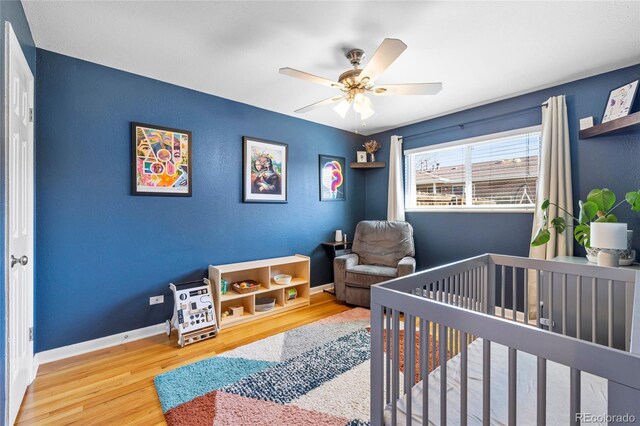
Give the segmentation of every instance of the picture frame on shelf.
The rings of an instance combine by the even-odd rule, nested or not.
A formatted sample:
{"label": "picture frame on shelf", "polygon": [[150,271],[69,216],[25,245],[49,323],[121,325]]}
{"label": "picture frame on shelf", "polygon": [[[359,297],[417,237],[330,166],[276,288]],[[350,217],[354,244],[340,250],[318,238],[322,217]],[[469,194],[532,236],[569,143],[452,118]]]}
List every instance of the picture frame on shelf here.
{"label": "picture frame on shelf", "polygon": [[190,131],[135,122],[131,122],[132,166],[132,174],[131,191],[132,195],[171,196],[192,196],[192,135]]}
{"label": "picture frame on shelf", "polygon": [[604,111],[601,123],[608,122],[629,115],[630,111],[632,107],[638,87],[639,80],[635,80],[611,91]]}
{"label": "picture frame on shelf", "polygon": [[357,151],[357,162],[360,163],[366,163],[367,161],[367,155],[366,151]]}
{"label": "picture frame on shelf", "polygon": [[346,180],[345,157],[340,157],[320,154],[319,157],[319,175],[320,201],[342,201],[346,200]]}
{"label": "picture frame on shelf", "polygon": [[245,136],[243,140],[243,203],[287,203],[288,151],[288,144],[264,140]]}

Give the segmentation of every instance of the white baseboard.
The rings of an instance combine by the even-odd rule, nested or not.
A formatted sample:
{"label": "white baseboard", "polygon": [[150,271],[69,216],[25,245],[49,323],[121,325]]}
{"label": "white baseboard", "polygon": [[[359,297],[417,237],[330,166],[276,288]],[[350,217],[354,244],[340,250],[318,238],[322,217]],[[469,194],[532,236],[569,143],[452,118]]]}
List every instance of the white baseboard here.
{"label": "white baseboard", "polygon": [[47,363],[83,354],[129,342],[160,334],[165,333],[165,323],[161,323],[154,325],[109,336],[53,349],[37,353],[34,358],[35,371],[38,365]]}
{"label": "white baseboard", "polygon": [[315,294],[323,292],[325,290],[333,290],[334,286],[334,282],[330,283],[329,283],[318,286],[311,287],[310,290],[310,294]]}
{"label": "white baseboard", "polygon": [[[159,334],[165,333],[165,322],[147,327],[100,338],[45,351],[35,354],[33,361],[33,378],[35,378],[39,365],[95,351]],[[331,290],[335,287],[333,283],[329,283],[318,286],[310,287],[310,293],[313,294],[321,293],[325,290]]]}

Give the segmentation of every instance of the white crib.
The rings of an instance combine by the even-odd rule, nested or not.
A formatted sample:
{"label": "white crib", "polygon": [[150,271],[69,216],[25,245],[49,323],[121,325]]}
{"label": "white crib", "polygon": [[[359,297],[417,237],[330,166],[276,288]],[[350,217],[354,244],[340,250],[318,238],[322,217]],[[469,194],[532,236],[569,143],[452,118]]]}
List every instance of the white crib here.
{"label": "white crib", "polygon": [[[487,254],[375,285],[371,292],[371,424],[488,425],[501,424],[520,425],[612,424],[640,421],[640,287],[640,272],[631,269],[598,267],[491,254]],[[528,288],[534,288],[538,301],[544,301],[544,310],[535,320],[529,321]],[[519,294],[524,300],[524,309],[515,309]],[[438,367],[429,371],[429,360]],[[511,289],[509,300],[504,296]]]}

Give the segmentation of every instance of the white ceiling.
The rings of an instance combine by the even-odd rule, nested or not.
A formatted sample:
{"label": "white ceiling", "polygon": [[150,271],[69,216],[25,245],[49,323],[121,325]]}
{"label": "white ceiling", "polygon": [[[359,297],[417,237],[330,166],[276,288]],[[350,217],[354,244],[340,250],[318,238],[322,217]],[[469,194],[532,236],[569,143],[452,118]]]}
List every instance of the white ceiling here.
{"label": "white ceiling", "polygon": [[299,115],[293,110],[335,95],[334,89],[279,75],[278,68],[287,66],[332,79],[351,67],[342,54],[345,49],[356,47],[364,49],[368,59],[384,37],[400,38],[409,47],[376,83],[443,82],[444,89],[437,96],[373,97],[376,113],[359,133],[369,134],[477,105],[634,64],[640,62],[640,2],[566,2],[562,1],[498,2],[409,2],[387,1],[370,2],[204,1],[22,1],[37,46],[41,48],[345,130],[353,131],[356,123],[352,112],[343,120],[329,107]]}

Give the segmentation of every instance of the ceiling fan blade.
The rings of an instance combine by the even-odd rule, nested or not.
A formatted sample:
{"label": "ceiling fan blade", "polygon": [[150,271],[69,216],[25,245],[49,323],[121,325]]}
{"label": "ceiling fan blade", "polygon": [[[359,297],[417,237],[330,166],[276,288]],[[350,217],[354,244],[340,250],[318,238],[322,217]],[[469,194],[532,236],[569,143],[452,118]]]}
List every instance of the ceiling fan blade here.
{"label": "ceiling fan blade", "polygon": [[417,95],[434,95],[438,93],[442,90],[442,83],[411,83],[407,84],[393,84],[377,86],[371,89],[371,92],[380,96],[394,96]]}
{"label": "ceiling fan blade", "polygon": [[376,50],[368,63],[360,74],[360,81],[367,76],[370,84],[373,84],[378,77],[405,51],[408,46],[398,39],[386,38]]}
{"label": "ceiling fan blade", "polygon": [[280,68],[279,71],[282,74],[293,77],[308,81],[314,83],[334,88],[342,88],[343,86],[341,83],[332,81],[318,76],[301,71],[286,67],[284,68]]}
{"label": "ceiling fan blade", "polygon": [[303,113],[334,103],[346,98],[345,96],[335,96],[330,98],[329,98],[312,104],[304,107],[294,111],[297,113]]}

